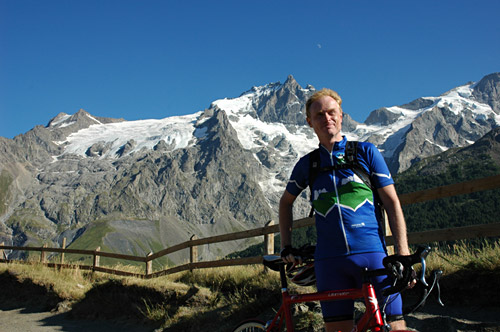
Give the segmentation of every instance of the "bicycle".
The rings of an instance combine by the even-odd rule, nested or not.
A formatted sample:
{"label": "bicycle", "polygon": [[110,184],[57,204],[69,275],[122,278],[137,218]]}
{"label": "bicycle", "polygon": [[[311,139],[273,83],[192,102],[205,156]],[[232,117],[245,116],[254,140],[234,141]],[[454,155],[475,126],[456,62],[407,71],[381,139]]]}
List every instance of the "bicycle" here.
{"label": "bicycle", "polygon": [[[444,306],[440,298],[439,279],[443,272],[437,269],[431,273],[432,282],[426,283],[425,272],[426,268],[425,259],[430,251],[430,247],[419,247],[415,253],[410,256],[400,256],[394,255],[384,258],[385,269],[361,271],[363,278],[362,289],[348,289],[300,294],[290,294],[288,290],[287,272],[285,267],[287,264],[283,262],[280,256],[272,255],[264,256],[264,265],[272,270],[280,272],[282,296],[282,303],[274,318],[266,323],[256,319],[252,319],[241,322],[232,332],[244,332],[261,331],[274,332],[281,331],[286,325],[286,332],[294,332],[292,316],[290,309],[293,304],[306,302],[354,299],[364,299],[366,309],[364,313],[354,326],[352,331],[361,332],[371,331],[376,332],[382,332],[391,331],[390,327],[385,320],[384,308],[379,306],[374,288],[370,281],[370,277],[385,275],[393,275],[396,281],[394,285],[384,291],[385,296],[399,292],[406,288],[413,275],[413,264],[421,263],[422,267],[420,276],[417,280],[422,286],[423,291],[416,304],[405,308],[403,313],[408,314],[415,311],[423,305],[434,288],[438,289],[438,302]],[[313,264],[314,260],[310,253],[301,256],[304,264]],[[306,279],[310,276],[305,275]]]}

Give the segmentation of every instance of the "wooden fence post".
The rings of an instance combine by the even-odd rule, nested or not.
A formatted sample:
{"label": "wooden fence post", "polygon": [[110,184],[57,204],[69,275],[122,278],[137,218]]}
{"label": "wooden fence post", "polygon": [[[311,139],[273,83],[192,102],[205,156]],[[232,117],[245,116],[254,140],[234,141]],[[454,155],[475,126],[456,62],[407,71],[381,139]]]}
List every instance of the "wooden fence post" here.
{"label": "wooden fence post", "polygon": [[[60,248],[65,249],[66,249],[66,238],[63,238],[62,247]],[[65,255],[63,251],[61,254],[61,259],[60,263],[63,264],[64,264],[64,257]]]}
{"label": "wooden fence post", "polygon": [[100,258],[99,253],[101,249],[100,246],[96,248],[94,252],[93,267],[94,271],[96,267],[99,267],[100,262]]}
{"label": "wooden fence post", "polygon": [[[4,252],[3,248],[0,248],[0,259],[4,259],[6,260],[7,258]],[[0,246],[4,246],[5,245],[3,241],[2,243],[1,241]]]}
{"label": "wooden fence post", "polygon": [[[41,252],[40,258],[40,262],[43,264],[46,263],[46,251],[42,249]],[[48,246],[48,244],[44,244],[42,248],[47,248]]]}
{"label": "wooden fence post", "polygon": [[[264,255],[270,255],[274,254],[274,233],[271,233],[264,235]],[[273,226],[275,224],[274,220],[269,220],[265,225],[265,227],[269,226]]]}
{"label": "wooden fence post", "polygon": [[149,252],[146,257],[146,270],[145,272],[146,276],[151,274],[152,272],[152,260],[148,258],[154,254],[151,252]]}
{"label": "wooden fence post", "polygon": [[[392,232],[390,226],[388,216],[384,208],[382,211],[384,222],[384,232],[386,237],[388,236],[392,236]],[[387,247],[387,253],[388,255],[392,255],[395,253],[394,246],[392,245],[388,246]]]}
{"label": "wooden fence post", "polygon": [[[199,247],[190,245],[190,263],[194,263],[198,262],[198,248]],[[197,239],[197,237],[196,235],[192,235],[190,239],[191,241]],[[189,270],[192,272],[192,269]]]}

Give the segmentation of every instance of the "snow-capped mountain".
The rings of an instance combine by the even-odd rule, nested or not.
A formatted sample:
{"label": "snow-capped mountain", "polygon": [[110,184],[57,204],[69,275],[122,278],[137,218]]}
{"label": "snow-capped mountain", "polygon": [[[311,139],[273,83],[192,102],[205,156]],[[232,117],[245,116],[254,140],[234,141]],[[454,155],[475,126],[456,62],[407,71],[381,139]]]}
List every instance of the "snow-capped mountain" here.
{"label": "snow-capped mountain", "polygon": [[[464,119],[471,127],[462,132],[463,140],[452,142],[448,136],[444,141],[435,135],[429,135],[424,141],[444,151],[452,147],[468,145],[500,123],[500,116],[490,106],[472,97],[478,83],[470,83],[451,90],[438,97],[423,97],[405,105],[388,107],[373,111],[364,123],[356,123],[352,120],[348,120],[351,125],[343,133],[353,140],[371,141],[378,146],[388,160],[392,159],[415,121],[425,113],[440,111],[449,112],[448,116]],[[156,120],[125,121],[114,123],[103,123],[86,112],[86,116],[95,123],[68,136],[62,141],[53,142],[64,147],[62,155],[55,158],[65,155],[74,154],[84,157],[117,158],[125,154],[136,153],[142,149],[151,150],[160,142],[165,143],[171,150],[187,148],[195,145],[207,134],[202,125],[206,118],[203,111],[193,114]],[[264,122],[255,106],[264,107],[259,101],[284,87],[288,82],[283,85],[274,83],[261,87],[255,87],[236,98],[218,100],[213,102],[209,109],[219,109],[225,112],[231,125],[236,131],[238,140],[244,149],[257,152],[270,145],[276,140],[283,140],[289,143],[296,156],[304,155],[317,145],[317,140],[304,121],[290,122],[285,118],[273,117]],[[61,114],[49,123],[49,128],[63,128],[75,123],[69,114]],[[296,100],[289,101],[286,108],[296,107],[296,114],[305,117],[303,110],[304,100],[296,96]],[[299,88],[303,95],[308,96],[316,90],[309,86],[305,89]],[[285,158],[289,157],[286,151],[279,153]],[[405,170],[410,165],[406,165],[395,171]],[[478,128],[484,126],[483,130]]]}
{"label": "snow-capped mountain", "polygon": [[[6,189],[0,196],[0,242],[28,245],[42,241],[57,242],[66,236],[76,247],[81,239],[99,233],[103,237],[95,241],[105,248],[119,252],[144,252],[186,241],[192,233],[201,237],[260,226],[277,215],[277,204],[291,170],[297,159],[317,146],[318,142],[305,120],[305,101],[316,90],[311,86],[302,89],[290,75],[285,83],[273,83],[260,87],[255,87],[238,97],[216,100],[206,110],[188,115],[155,120],[128,121],[98,117],[81,110],[73,115],[59,113],[46,127],[40,126],[12,140],[0,138],[0,179]],[[357,123],[345,112],[343,120],[344,133],[350,140],[367,140],[378,146],[394,173],[406,169],[414,162],[452,147],[469,145],[500,124],[500,73],[487,76],[477,83],[470,83],[451,90],[438,97],[422,97],[405,105],[383,108],[373,111],[364,123]],[[219,256],[241,247],[241,243],[228,243],[202,252],[205,258]],[[307,203],[304,199],[296,211],[299,217],[305,215]],[[89,231],[100,227],[104,228],[103,232]]]}
{"label": "snow-capped mountain", "polygon": [[[453,147],[461,147],[471,144],[491,130],[500,125],[500,112],[494,108],[495,102],[475,97],[484,93],[494,96],[499,87],[500,74],[493,74],[483,78],[479,83],[470,83],[453,89],[437,97],[422,97],[408,104],[379,109],[371,113],[364,124],[360,124],[351,134],[353,139],[370,141],[379,147],[393,172],[403,171],[421,159],[447,150]],[[484,92],[479,89],[485,85],[489,87]]]}

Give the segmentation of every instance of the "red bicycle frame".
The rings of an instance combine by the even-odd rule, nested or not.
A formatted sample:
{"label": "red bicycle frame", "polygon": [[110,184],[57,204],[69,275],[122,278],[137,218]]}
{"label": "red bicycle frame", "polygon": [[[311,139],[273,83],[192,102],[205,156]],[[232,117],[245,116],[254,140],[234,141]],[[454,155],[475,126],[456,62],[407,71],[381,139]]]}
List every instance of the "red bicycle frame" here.
{"label": "red bicycle frame", "polygon": [[[328,291],[312,293],[290,295],[287,288],[282,288],[282,303],[277,313],[267,328],[267,331],[273,331],[276,327],[280,330],[284,321],[289,332],[293,332],[293,323],[290,308],[292,304],[299,303],[317,301],[343,300],[364,298],[365,301],[366,311],[358,322],[355,331],[361,332],[370,329],[374,332],[382,332],[384,324],[375,291],[371,283],[364,282],[361,289],[350,289],[334,291]],[[284,315],[285,320],[282,319]]]}
{"label": "red bicycle frame", "polygon": [[277,313],[266,329],[268,331],[279,331],[285,321],[288,332],[294,332],[292,317],[290,310],[291,305],[297,303],[320,301],[353,300],[363,298],[364,300],[366,309],[363,315],[356,325],[353,331],[362,332],[370,328],[372,332],[385,332],[384,323],[374,288],[370,281],[371,277],[379,275],[386,275],[387,273],[385,269],[362,272],[364,280],[361,289],[349,289],[290,295],[288,291],[288,284],[284,266],[282,263],[279,268],[282,290],[282,303]]}

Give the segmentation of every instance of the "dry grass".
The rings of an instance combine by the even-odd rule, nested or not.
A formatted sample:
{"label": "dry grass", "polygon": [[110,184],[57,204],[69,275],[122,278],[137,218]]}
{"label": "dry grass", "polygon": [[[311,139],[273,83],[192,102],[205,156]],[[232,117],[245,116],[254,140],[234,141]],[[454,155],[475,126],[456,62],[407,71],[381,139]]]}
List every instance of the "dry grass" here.
{"label": "dry grass", "polygon": [[7,272],[15,276],[19,282],[29,281],[35,284],[49,288],[60,297],[66,299],[77,300],[82,299],[87,291],[92,288],[92,281],[88,274],[83,273],[77,266],[71,269],[55,269],[49,268],[37,263],[20,264],[12,263],[7,264],[0,264],[0,274]]}
{"label": "dry grass", "polygon": [[484,241],[475,245],[471,245],[470,242],[464,241],[459,242],[453,245],[447,245],[439,247],[436,243],[434,247],[438,248],[430,254],[427,259],[428,270],[437,269],[441,269],[447,275],[461,271],[471,269],[483,270],[488,271],[492,271],[500,267],[500,240],[494,241]]}

